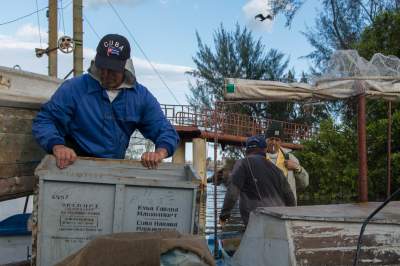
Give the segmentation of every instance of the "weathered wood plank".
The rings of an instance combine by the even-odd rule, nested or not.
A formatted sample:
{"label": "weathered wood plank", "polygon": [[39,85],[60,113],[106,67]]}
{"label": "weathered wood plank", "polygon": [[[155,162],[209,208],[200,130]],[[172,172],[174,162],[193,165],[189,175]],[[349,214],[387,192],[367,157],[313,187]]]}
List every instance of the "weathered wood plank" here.
{"label": "weathered wood plank", "polygon": [[0,133],[6,133],[31,134],[32,122],[36,115],[37,111],[25,109],[12,108],[4,107],[0,107]]}
{"label": "weathered wood plank", "polygon": [[13,163],[14,162],[0,162],[0,178],[5,178],[17,176],[32,176],[34,175],[34,171],[36,167],[40,162],[40,160],[36,160],[38,161],[17,162]]}
{"label": "weathered wood plank", "polygon": [[4,266],[30,266],[31,264],[32,263],[28,260],[23,261],[17,262],[16,262],[3,265]]}
{"label": "weathered wood plank", "polygon": [[[361,223],[326,222],[308,221],[291,221],[291,227],[296,259],[298,265],[351,265],[353,261],[358,240]],[[389,224],[370,224],[363,237],[362,248],[362,254],[359,265],[399,265],[400,255],[400,238],[399,225]]]}
{"label": "weathered wood plank", "polygon": [[[353,249],[322,250],[310,252],[301,252],[296,255],[298,259],[297,261],[297,265],[318,266],[324,265],[325,266],[330,266],[344,265],[342,266],[352,265],[354,260],[355,248]],[[383,253],[381,249],[372,249],[368,248],[363,248],[361,254],[358,265],[375,265],[379,266],[384,265],[399,265],[399,260],[398,247],[394,247],[392,250],[389,246]]]}
{"label": "weathered wood plank", "polygon": [[33,136],[30,134],[18,134],[0,133],[0,147],[1,151],[0,156],[0,162],[28,162],[41,160],[45,153],[37,143]]}
{"label": "weathered wood plank", "polygon": [[12,177],[8,178],[0,179],[0,201],[16,198],[26,195],[32,194],[36,185],[37,179],[35,176],[22,176],[20,177]]}

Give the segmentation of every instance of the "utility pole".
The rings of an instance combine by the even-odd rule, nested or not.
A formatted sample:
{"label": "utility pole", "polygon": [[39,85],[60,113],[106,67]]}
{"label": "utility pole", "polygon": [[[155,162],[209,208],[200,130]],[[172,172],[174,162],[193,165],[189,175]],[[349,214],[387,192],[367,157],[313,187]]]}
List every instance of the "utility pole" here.
{"label": "utility pole", "polygon": [[75,44],[74,54],[73,59],[73,68],[74,76],[82,75],[83,71],[83,28],[82,9],[82,0],[73,0],[73,37]]}
{"label": "utility pole", "polygon": [[57,4],[57,0],[49,0],[48,18],[49,32],[48,31],[49,39],[48,43],[49,41],[48,64],[48,75],[53,77],[57,77],[57,56],[58,48],[57,50],[58,32],[57,26],[58,20],[57,15],[58,11]]}

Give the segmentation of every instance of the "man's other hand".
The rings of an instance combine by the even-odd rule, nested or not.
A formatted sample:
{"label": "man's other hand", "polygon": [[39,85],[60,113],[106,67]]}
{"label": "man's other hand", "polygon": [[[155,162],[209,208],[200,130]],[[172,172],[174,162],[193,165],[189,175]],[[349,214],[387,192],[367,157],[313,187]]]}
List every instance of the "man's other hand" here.
{"label": "man's other hand", "polygon": [[163,148],[159,148],[154,152],[146,152],[142,154],[141,158],[141,162],[143,166],[149,169],[156,169],[161,161],[168,156],[168,154],[167,150]]}
{"label": "man's other hand", "polygon": [[70,165],[74,163],[74,162],[77,158],[77,156],[74,150],[63,145],[54,145],[53,148],[53,155],[55,156],[56,160],[56,164],[58,168],[63,169]]}
{"label": "man's other hand", "polygon": [[288,170],[292,170],[293,171],[298,170],[300,166],[296,161],[290,160],[285,160],[285,166]]}

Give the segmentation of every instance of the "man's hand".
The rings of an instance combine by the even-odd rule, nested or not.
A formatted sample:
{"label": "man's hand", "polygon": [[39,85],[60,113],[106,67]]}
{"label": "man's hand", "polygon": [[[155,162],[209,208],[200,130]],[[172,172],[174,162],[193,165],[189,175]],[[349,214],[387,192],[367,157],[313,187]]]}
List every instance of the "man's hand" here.
{"label": "man's hand", "polygon": [[220,217],[219,221],[219,225],[220,223],[221,227],[224,227],[226,223],[226,220],[222,220]]}
{"label": "man's hand", "polygon": [[142,154],[141,158],[141,162],[143,166],[149,169],[156,169],[161,161],[168,156],[168,153],[166,149],[162,148],[158,148],[155,152],[146,152]]}
{"label": "man's hand", "polygon": [[77,156],[74,150],[63,145],[54,145],[52,151],[53,149],[53,154],[56,158],[56,164],[58,168],[63,169],[72,164],[77,158]]}
{"label": "man's hand", "polygon": [[298,163],[292,160],[285,160],[285,166],[288,170],[297,171],[299,170],[300,166]]}

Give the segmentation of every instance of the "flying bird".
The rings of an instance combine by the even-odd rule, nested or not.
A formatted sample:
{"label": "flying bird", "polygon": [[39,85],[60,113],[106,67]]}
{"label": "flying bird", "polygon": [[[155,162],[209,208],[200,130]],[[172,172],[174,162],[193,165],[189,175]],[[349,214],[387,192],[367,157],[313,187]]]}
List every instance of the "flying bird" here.
{"label": "flying bird", "polygon": [[269,14],[266,16],[264,16],[263,14],[259,14],[255,16],[256,21],[257,19],[261,22],[267,19],[272,20],[273,18],[273,16]]}

